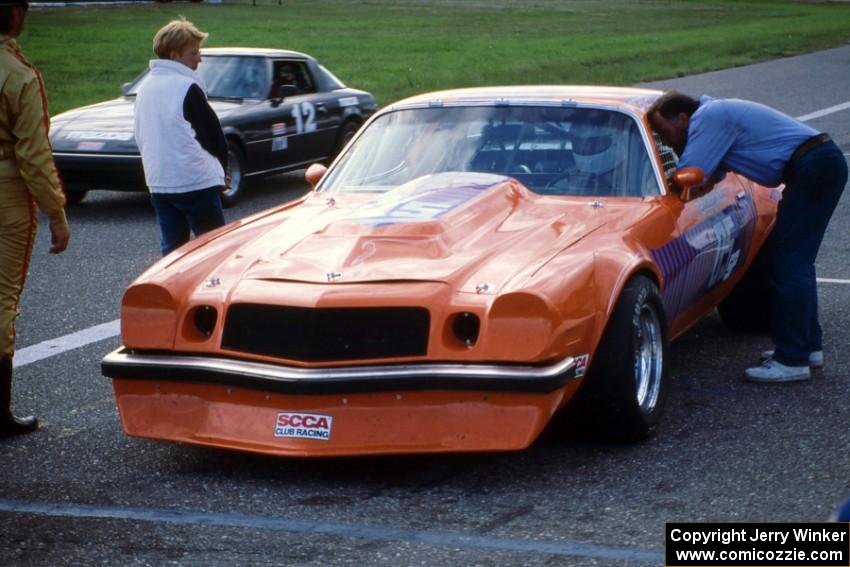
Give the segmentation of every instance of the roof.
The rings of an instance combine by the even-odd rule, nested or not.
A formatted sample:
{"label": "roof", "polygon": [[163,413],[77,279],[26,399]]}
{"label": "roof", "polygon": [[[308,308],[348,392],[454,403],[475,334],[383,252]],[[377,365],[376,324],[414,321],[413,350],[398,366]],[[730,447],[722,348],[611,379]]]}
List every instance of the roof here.
{"label": "roof", "polygon": [[201,51],[202,55],[215,56],[222,56],[226,55],[237,56],[276,57],[287,57],[312,59],[312,57],[304,53],[288,50],[269,48],[239,47],[216,47],[212,48],[203,48]]}
{"label": "roof", "polygon": [[392,107],[416,106],[438,103],[451,104],[478,103],[530,103],[534,102],[554,104],[573,103],[578,104],[629,107],[639,112],[644,111],[663,92],[658,90],[628,87],[576,85],[525,85],[515,86],[478,87],[440,91],[413,96],[393,104]]}

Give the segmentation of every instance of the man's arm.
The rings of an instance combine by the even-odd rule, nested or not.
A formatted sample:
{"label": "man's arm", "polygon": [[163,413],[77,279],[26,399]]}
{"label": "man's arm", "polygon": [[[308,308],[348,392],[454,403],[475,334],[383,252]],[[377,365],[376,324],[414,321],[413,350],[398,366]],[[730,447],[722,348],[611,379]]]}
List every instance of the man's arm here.
{"label": "man's arm", "polygon": [[736,126],[725,119],[724,113],[712,109],[706,108],[692,116],[689,125],[687,143],[684,151],[680,157],[678,168],[697,166],[702,169],[707,180],[719,181],[726,174],[722,171],[717,170],[723,158],[731,147],[737,137]]}
{"label": "man's arm", "polygon": [[22,178],[38,207],[49,216],[52,239],[51,253],[59,253],[66,249],[70,236],[70,232],[64,210],[65,198],[53,158],[48,137],[48,122],[38,79],[34,77],[23,84],[14,109],[16,117],[12,132],[16,140],[15,147],[16,162]]}

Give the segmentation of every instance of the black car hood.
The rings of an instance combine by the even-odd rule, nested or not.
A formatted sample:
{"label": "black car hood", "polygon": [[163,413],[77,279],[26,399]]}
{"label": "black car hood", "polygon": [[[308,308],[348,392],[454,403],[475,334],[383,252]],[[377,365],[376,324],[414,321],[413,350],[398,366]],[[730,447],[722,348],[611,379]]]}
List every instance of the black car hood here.
{"label": "black car hood", "polygon": [[[67,111],[52,118],[50,136],[54,150],[59,151],[80,150],[81,143],[87,142],[104,143],[99,151],[132,151],[136,148],[133,136],[134,106],[135,100],[132,96],[119,98]],[[211,100],[210,105],[221,120],[233,110],[241,105],[241,102],[231,101]],[[97,147],[89,146],[90,151]]]}
{"label": "black car hood", "polygon": [[129,132],[133,131],[133,120],[134,98],[121,98],[112,100],[68,111],[53,117],[51,123],[51,133],[74,131]]}

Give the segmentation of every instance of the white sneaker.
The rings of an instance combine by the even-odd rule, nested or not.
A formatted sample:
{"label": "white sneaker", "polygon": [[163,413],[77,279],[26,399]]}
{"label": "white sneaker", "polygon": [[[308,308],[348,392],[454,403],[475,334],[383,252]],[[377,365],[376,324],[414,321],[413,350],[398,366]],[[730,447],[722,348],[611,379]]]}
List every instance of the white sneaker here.
{"label": "white sneaker", "polygon": [[772,383],[809,380],[811,376],[809,366],[804,366],[794,367],[790,366],[786,366],[778,362],[774,358],[770,358],[763,362],[761,366],[750,368],[745,371],[745,376],[747,380],[755,382]]}
{"label": "white sneaker", "polygon": [[[824,365],[823,350],[819,351],[815,351],[810,353],[809,358],[809,366],[813,369],[822,369]],[[769,359],[772,359],[774,354],[774,350],[769,350],[761,353],[761,358],[760,362],[763,363]]]}

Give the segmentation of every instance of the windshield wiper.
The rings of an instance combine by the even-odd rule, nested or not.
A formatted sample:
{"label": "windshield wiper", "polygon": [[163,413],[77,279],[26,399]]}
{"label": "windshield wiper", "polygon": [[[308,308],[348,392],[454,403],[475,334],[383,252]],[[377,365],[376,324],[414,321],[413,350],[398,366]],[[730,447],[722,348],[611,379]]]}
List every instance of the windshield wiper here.
{"label": "windshield wiper", "polygon": [[208,94],[208,99],[222,100],[227,101],[239,102],[243,102],[244,97],[218,95]]}

